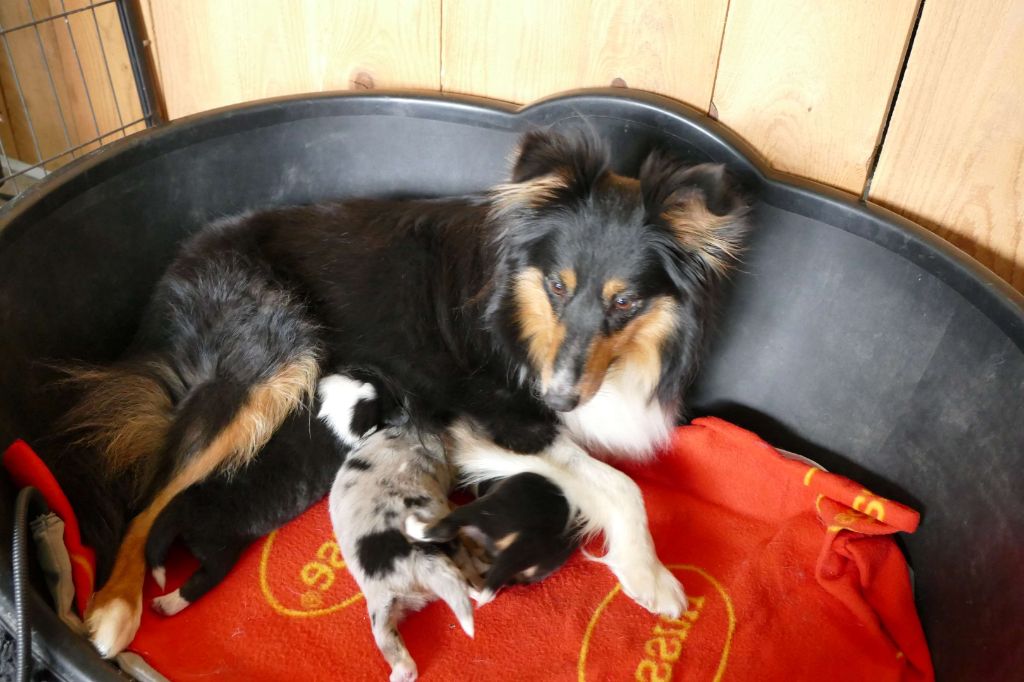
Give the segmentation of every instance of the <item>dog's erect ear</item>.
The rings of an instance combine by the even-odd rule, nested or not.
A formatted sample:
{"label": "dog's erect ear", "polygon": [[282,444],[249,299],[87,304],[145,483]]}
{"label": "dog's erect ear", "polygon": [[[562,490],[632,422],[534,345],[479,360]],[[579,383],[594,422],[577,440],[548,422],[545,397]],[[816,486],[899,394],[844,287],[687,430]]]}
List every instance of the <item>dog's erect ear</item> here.
{"label": "dog's erect ear", "polygon": [[535,209],[560,197],[585,196],[608,168],[608,155],[602,143],[593,136],[578,132],[565,135],[544,131],[532,131],[523,136],[516,154],[511,181],[495,189],[495,208],[499,215],[508,215],[523,209]]}
{"label": "dog's erect ear", "polygon": [[592,183],[607,169],[608,163],[607,153],[600,141],[579,131],[566,135],[543,131],[532,131],[523,136],[520,144],[511,179],[513,183],[524,183],[545,176],[556,175],[563,178],[567,185],[578,183]]}
{"label": "dog's erect ear", "polygon": [[749,210],[746,198],[722,164],[686,165],[657,150],[649,155],[643,164],[639,175],[648,221],[666,226],[680,247],[694,256],[714,274],[720,276],[726,274],[739,255],[747,228],[746,218]]}

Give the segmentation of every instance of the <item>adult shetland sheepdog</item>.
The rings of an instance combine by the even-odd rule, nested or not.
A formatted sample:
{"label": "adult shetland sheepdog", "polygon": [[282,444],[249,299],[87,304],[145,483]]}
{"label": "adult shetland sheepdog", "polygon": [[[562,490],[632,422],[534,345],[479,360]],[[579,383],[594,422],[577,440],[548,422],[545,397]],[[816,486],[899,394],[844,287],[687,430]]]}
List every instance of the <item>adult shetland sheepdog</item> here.
{"label": "adult shetland sheepdog", "polygon": [[534,471],[556,482],[588,525],[606,534],[609,564],[629,595],[655,612],[678,615],[686,600],[678,583],[656,558],[638,489],[629,478],[580,450],[579,443],[618,456],[643,457],[668,441],[682,393],[694,370],[713,291],[739,249],[747,208],[720,165],[686,166],[658,152],[648,156],[635,180],[612,173],[600,143],[534,131],[523,139],[510,182],[480,196],[434,200],[357,200],[267,211],[213,224],[191,239],[159,284],[131,357],[112,367],[88,373],[85,397],[68,417],[92,444],[102,449],[112,471],[131,472],[146,508],[130,523],[109,579],[93,600],[88,619],[94,643],[104,655],[114,655],[131,641],[140,617],[146,534],[158,514],[176,494],[219,469],[245,467],[294,408],[311,397],[322,367],[365,366],[397,386],[418,420],[455,428],[458,463],[474,479]]}

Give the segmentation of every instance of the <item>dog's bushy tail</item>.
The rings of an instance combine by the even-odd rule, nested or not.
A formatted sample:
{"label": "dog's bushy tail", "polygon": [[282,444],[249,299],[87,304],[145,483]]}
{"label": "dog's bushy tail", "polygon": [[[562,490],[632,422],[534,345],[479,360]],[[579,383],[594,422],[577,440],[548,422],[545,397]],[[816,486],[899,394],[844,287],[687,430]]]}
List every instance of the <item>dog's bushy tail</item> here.
{"label": "dog's bushy tail", "polygon": [[163,360],[156,358],[123,362],[106,367],[72,366],[60,368],[65,375],[64,383],[74,389],[78,396],[77,402],[65,415],[58,427],[73,444],[97,453],[107,474],[130,481],[132,497],[138,498],[151,486],[157,467],[157,455],[163,447],[174,419],[173,389],[183,390],[172,368]]}

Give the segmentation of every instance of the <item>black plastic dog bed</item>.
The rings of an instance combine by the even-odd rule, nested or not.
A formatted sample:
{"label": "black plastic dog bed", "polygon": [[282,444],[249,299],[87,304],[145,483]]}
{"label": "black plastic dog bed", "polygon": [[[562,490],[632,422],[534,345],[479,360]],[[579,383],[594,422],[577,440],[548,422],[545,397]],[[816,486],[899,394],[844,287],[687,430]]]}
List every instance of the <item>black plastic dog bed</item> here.
{"label": "black plastic dog bed", "polygon": [[[687,402],[696,414],[717,414],[755,431],[776,445],[804,454],[923,512],[923,526],[905,544],[915,573],[918,604],[939,676],[946,679],[1009,679],[1024,669],[1022,563],[1024,548],[1024,298],[963,254],[914,224],[830,189],[777,174],[724,127],[668,99],[616,91],[582,91],[519,110],[484,100],[404,94],[336,95],[281,99],[218,110],[132,136],[70,165],[3,209],[0,225],[0,448],[16,436],[31,439],[48,431],[61,405],[45,387],[49,377],[38,359],[112,359],[128,345],[143,304],[181,239],[212,218],[256,207],[359,195],[450,194],[482,189],[502,180],[517,136],[528,128],[589,126],[611,141],[622,170],[629,173],[653,142],[669,146],[690,159],[724,161],[749,181],[759,199],[752,242],[725,304],[701,376]],[[29,602],[36,658],[61,678],[110,678],[114,671],[49,613],[42,598],[32,594]],[[9,551],[13,490],[6,480],[0,494],[0,614],[9,632],[14,625]]]}

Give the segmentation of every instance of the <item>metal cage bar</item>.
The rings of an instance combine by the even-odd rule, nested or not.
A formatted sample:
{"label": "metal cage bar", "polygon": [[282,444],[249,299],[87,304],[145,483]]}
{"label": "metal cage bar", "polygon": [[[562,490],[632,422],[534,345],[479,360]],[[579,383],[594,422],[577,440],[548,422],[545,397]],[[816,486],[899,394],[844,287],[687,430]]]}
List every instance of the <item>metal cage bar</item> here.
{"label": "metal cage bar", "polygon": [[[0,96],[7,102],[10,131],[16,150],[0,141],[0,201],[16,196],[58,166],[97,146],[101,146],[119,134],[121,138],[138,125],[153,126],[163,121],[144,35],[144,24],[138,3],[133,0],[95,0],[69,9],[64,0],[60,0],[59,10],[42,15],[30,0],[17,12],[13,0],[5,8],[12,23],[5,26],[0,15],[0,59],[6,59],[8,68]],[[112,5],[116,11],[121,33],[131,69],[141,117],[134,115],[134,102],[125,110],[124,89],[119,92],[113,76],[111,41],[104,36],[96,10]],[[97,43],[96,73],[88,75],[80,48],[95,39]],[[113,105],[101,119],[97,105],[105,102],[108,93]],[[69,18],[83,15],[87,17],[76,33]],[[26,43],[34,32],[34,45],[31,56],[26,54]],[[48,39],[61,48],[60,59],[55,59]],[[43,35],[51,27],[54,32]],[[56,25],[64,22],[63,30]]]}

